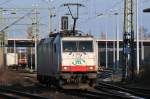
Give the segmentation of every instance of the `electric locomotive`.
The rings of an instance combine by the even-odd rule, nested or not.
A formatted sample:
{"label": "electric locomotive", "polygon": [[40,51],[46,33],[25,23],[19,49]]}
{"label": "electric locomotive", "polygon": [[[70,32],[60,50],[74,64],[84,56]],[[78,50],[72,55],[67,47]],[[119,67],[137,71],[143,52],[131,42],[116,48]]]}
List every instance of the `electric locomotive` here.
{"label": "electric locomotive", "polygon": [[48,38],[43,39],[39,42],[38,47],[38,51],[37,72],[37,79],[42,83],[46,83],[44,84],[51,85],[51,84],[64,88],[66,88],[66,86],[74,86],[78,88],[80,88],[86,85],[86,87],[93,86],[95,83],[98,67],[98,52],[97,45],[96,41],[94,37],[90,35],[82,35],[78,33],[70,33],[72,32],[71,30],[68,34],[68,31],[64,31],[62,32],[53,34]]}

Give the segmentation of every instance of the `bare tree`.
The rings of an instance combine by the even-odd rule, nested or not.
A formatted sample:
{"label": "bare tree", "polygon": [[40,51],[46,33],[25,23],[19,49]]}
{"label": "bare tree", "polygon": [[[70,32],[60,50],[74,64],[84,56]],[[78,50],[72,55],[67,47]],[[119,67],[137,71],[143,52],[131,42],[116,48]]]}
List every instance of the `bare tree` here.
{"label": "bare tree", "polygon": [[140,36],[140,40],[144,40],[149,39],[150,35],[148,32],[147,28],[146,28],[143,26],[142,25],[139,29]]}
{"label": "bare tree", "polygon": [[33,35],[32,31],[32,27],[28,27],[27,32],[27,37],[28,39],[32,39]]}
{"label": "bare tree", "polygon": [[107,39],[106,38],[106,33],[102,32],[101,33],[100,39],[101,38],[103,40]]}

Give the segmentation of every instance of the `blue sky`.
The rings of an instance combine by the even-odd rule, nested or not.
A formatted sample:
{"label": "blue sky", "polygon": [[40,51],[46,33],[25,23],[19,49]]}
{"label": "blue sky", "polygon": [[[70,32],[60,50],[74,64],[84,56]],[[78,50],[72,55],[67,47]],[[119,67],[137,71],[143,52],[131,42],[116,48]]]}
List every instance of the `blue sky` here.
{"label": "blue sky", "polygon": [[[100,38],[100,34],[103,32],[106,33],[107,31],[108,35],[109,40],[110,39],[114,39],[113,33],[115,32],[116,18],[116,16],[112,15],[106,15],[108,14],[116,12],[120,14],[118,17],[119,17],[119,29],[120,37],[122,37],[123,21],[123,1],[125,0],[54,0],[51,2],[51,6],[56,8],[52,10],[53,14],[57,14],[55,18],[52,18],[53,30],[55,29],[59,32],[60,17],[69,11],[65,8],[60,6],[65,3],[76,2],[82,3],[85,7],[80,8],[80,15],[77,26],[78,29],[81,30],[86,33],[90,33],[94,35],[98,38]],[[40,14],[39,15],[40,25],[40,35],[42,37],[44,37],[48,35],[48,11],[47,9],[49,5],[48,4],[45,0],[1,0],[0,3],[1,8],[33,8],[34,5],[38,5],[39,8],[45,8],[43,9],[39,9]],[[32,19],[33,14],[32,16],[27,17],[21,21],[17,23],[18,25],[15,25],[8,29],[7,31],[9,35],[9,37],[13,37],[14,33],[15,37],[24,38],[25,38],[27,34],[26,32],[29,27],[31,27]],[[140,26],[142,25],[146,28],[150,28],[150,22],[148,22],[149,18],[150,18],[150,14],[146,14],[141,11],[145,8],[146,8],[150,7],[150,1],[148,0],[139,0],[139,18]],[[26,13],[30,12],[31,9],[19,9],[21,10],[15,9],[16,14],[14,15],[10,15],[8,14],[3,16],[6,18],[5,23],[2,28],[11,23],[17,19],[17,17],[23,16]],[[100,14],[101,13],[106,14],[104,15],[99,17],[96,15]],[[69,23],[72,23],[71,19]],[[11,17],[16,17],[14,18],[9,18]],[[25,24],[23,25],[19,25],[20,24]]]}

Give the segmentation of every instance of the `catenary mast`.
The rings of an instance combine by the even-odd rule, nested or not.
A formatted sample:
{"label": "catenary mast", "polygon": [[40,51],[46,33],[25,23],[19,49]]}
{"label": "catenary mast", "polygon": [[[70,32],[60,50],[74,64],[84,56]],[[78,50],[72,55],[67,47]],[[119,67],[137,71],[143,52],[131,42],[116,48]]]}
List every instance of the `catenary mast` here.
{"label": "catenary mast", "polygon": [[134,62],[135,64],[134,59],[135,58],[134,55],[135,55],[134,50],[134,18],[133,14],[134,16],[133,10],[134,12],[134,6],[133,8],[134,2],[133,0],[124,0],[124,28],[123,33],[124,31],[123,38],[123,63],[124,61],[123,68],[123,72],[122,79],[123,81],[128,79],[133,80],[134,76],[134,67],[135,69],[134,64],[135,66]]}

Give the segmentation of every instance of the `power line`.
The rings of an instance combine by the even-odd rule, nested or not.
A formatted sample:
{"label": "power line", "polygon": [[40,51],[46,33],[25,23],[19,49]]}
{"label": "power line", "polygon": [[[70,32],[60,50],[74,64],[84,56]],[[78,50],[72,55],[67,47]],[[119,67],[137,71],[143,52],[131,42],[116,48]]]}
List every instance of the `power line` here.
{"label": "power line", "polygon": [[150,0],[144,0],[143,3],[146,3],[150,1]]}
{"label": "power line", "polygon": [[1,3],[0,2],[0,6],[10,2],[14,0],[7,0]]}
{"label": "power line", "polygon": [[[110,11],[113,12],[113,10],[112,9],[118,5],[124,2],[122,1],[118,1],[120,2],[116,2],[113,6],[103,12],[109,13]],[[86,22],[90,20],[92,20],[96,18],[97,18],[98,14],[97,15],[90,17],[87,18],[87,20],[86,18],[84,22]],[[99,14],[100,14],[100,13],[99,12]]]}
{"label": "power line", "polygon": [[33,13],[31,12],[30,12],[26,14],[15,21],[9,25],[5,27],[1,30],[0,31],[3,31],[7,29],[11,26],[15,24],[26,17],[27,16]]}
{"label": "power line", "polygon": [[122,2],[123,4],[123,0],[117,2],[109,8],[104,11],[104,12],[108,13],[108,12],[112,11],[112,9],[116,7],[116,6],[121,4]]}

